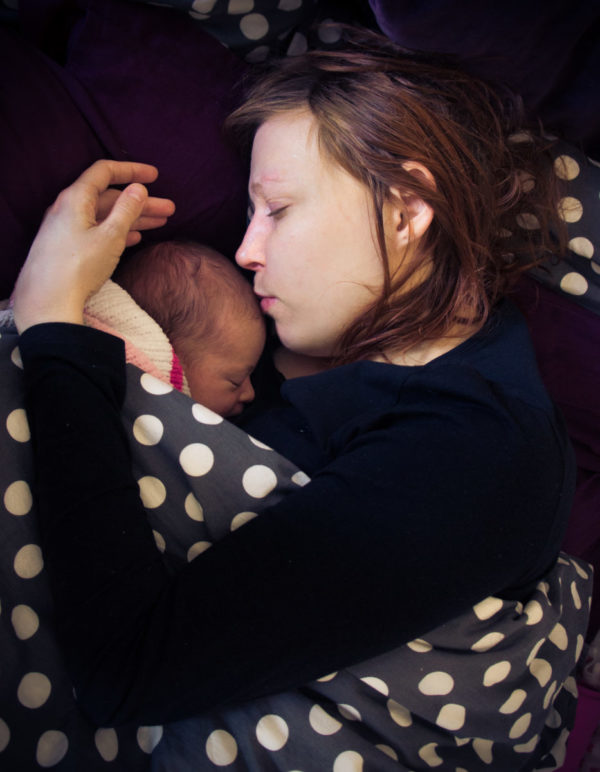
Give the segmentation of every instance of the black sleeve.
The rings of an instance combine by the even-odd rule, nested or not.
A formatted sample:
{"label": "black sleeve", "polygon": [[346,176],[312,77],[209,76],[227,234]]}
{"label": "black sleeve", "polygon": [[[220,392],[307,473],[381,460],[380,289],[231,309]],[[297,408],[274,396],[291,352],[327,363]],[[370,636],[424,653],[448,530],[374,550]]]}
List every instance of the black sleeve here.
{"label": "black sleeve", "polygon": [[[101,332],[69,325],[38,325],[22,334],[20,346],[25,370],[26,404],[32,431],[37,472],[36,487],[45,559],[55,594],[58,630],[82,710],[102,726],[133,720],[159,724],[224,704],[290,688],[393,648],[426,632],[475,602],[521,578],[550,536],[541,529],[554,493],[544,492],[546,477],[524,503],[541,496],[539,506],[526,517],[514,504],[531,482],[531,469],[513,469],[512,448],[497,446],[485,452],[498,419],[482,412],[475,434],[469,429],[462,457],[457,459],[456,440],[464,422],[420,415],[402,427],[404,443],[385,425],[349,442],[347,451],[306,485],[200,555],[173,578],[164,571],[129,466],[129,449],[118,415],[124,388],[122,343]],[[534,455],[533,448],[523,447],[521,455]]]}

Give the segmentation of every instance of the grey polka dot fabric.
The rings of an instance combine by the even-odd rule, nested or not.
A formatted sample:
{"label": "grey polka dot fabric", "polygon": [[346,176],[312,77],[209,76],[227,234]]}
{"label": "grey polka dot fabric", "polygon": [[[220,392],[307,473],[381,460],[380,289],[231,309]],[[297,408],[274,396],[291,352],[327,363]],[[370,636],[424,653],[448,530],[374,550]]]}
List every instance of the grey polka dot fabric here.
{"label": "grey polka dot fabric", "polygon": [[[21,364],[15,330],[0,328],[0,391],[4,413],[0,440],[3,462],[0,473],[2,539],[0,629],[2,680],[0,687],[0,764],[4,769],[109,770],[133,772],[150,768],[172,772],[213,769],[357,772],[361,770],[526,770],[532,753],[543,760],[542,768],[553,769],[561,763],[575,703],[574,669],[582,650],[590,603],[591,569],[586,563],[565,556],[523,603],[487,598],[455,620],[391,652],[338,673],[327,674],[303,688],[165,726],[95,728],[78,712],[53,633],[52,607],[36,525],[31,488],[30,434],[20,394]],[[173,570],[208,549],[214,541],[258,515],[262,507],[309,481],[306,475],[279,455],[162,382],[129,364],[124,421],[131,440],[135,473],[159,549]]]}
{"label": "grey polka dot fabric", "polygon": [[[531,275],[539,282],[568,297],[578,304],[596,313],[600,312],[600,163],[587,157],[575,147],[564,142],[558,142],[553,150],[555,174],[561,181],[564,194],[559,205],[559,212],[568,229],[568,254],[562,260],[550,259],[531,271]],[[536,221],[524,219],[518,223],[518,227],[536,228]]]}
{"label": "grey polka dot fabric", "polygon": [[[52,606],[31,491],[32,468],[29,430],[20,388],[22,368],[15,330],[0,326],[0,394],[3,413],[0,434],[0,534],[0,753],[0,769],[21,772],[51,768],[58,771],[105,770],[137,772],[148,768],[152,751],[163,736],[163,727],[95,728],[78,712],[53,631]],[[242,526],[264,506],[309,480],[306,476],[284,458],[157,379],[128,364],[128,386],[123,418],[131,439],[135,473],[158,547],[172,570],[194,558],[228,531]]]}

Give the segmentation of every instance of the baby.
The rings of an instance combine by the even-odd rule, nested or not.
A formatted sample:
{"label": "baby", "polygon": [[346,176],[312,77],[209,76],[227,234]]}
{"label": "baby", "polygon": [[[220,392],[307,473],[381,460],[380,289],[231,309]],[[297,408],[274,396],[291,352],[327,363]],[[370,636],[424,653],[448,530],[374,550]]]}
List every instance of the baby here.
{"label": "baby", "polygon": [[144,247],[119,265],[113,278],[163,330],[180,361],[193,399],[223,416],[233,416],[242,412],[244,405],[254,399],[254,390],[249,378],[259,359],[265,343],[265,323],[251,286],[229,260],[210,248],[193,242],[169,241]]}

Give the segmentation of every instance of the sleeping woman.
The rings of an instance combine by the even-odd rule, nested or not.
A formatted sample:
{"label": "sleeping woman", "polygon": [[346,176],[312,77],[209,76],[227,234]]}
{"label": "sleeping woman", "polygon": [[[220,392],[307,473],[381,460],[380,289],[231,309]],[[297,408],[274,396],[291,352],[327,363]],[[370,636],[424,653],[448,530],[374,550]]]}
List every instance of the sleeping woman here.
{"label": "sleeping woman", "polygon": [[[148,199],[145,186],[157,172],[142,164],[99,161],[66,190],[46,215],[13,295],[36,464],[36,490],[43,547],[53,587],[58,634],[82,711],[102,727],[135,721],[155,724],[193,718],[154,751],[156,768],[317,770],[552,769],[560,765],[576,702],[571,677],[581,650],[588,616],[589,567],[558,553],[574,493],[574,463],[565,430],[541,383],[523,320],[505,296],[513,279],[537,255],[561,248],[555,204],[539,141],[510,142],[520,124],[512,104],[454,68],[399,49],[381,37],[358,33],[343,51],[296,56],[263,77],[230,121],[230,129],[251,148],[249,190],[253,214],[237,256],[238,265],[254,273],[254,290],[286,349],[327,363],[322,372],[286,381],[277,404],[242,421],[242,427],[308,471],[312,479],[218,542],[171,577],[160,559],[140,499],[119,417],[125,383],[121,341],[81,325],[85,299],[113,272],[124,246],[139,240],[139,226],[169,213],[169,202]],[[516,230],[513,221],[523,211],[537,216],[539,230]],[[115,200],[113,185],[127,185]],[[534,189],[523,181],[534,173]]]}

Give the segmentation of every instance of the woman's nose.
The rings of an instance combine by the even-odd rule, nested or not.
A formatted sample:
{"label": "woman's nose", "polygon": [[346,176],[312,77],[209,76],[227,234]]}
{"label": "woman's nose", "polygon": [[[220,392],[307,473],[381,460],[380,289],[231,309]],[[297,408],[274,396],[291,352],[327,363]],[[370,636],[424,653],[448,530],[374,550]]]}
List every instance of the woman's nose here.
{"label": "woman's nose", "polygon": [[251,221],[247,229],[243,239],[236,253],[235,259],[238,265],[247,270],[251,270],[255,271],[264,265],[265,261],[264,252],[264,236],[260,225]]}

